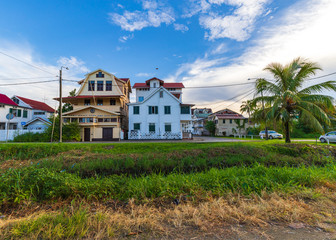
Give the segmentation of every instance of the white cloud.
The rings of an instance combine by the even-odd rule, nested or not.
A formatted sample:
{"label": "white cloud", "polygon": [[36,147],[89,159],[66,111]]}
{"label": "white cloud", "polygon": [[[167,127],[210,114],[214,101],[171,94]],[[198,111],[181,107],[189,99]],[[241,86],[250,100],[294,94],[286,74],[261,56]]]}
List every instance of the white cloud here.
{"label": "white cloud", "polygon": [[168,25],[175,21],[174,10],[169,6],[167,6],[154,0],[142,0],[142,5],[143,11],[138,10],[131,12],[126,10],[123,14],[114,13],[110,13],[109,15],[111,23],[118,25],[124,30],[132,32],[136,30],[140,30],[147,27],[159,27],[163,23]]}
{"label": "white cloud", "polygon": [[233,39],[239,41],[244,41],[249,38],[251,33],[254,29],[254,25],[257,17],[263,14],[265,10],[265,5],[270,1],[268,0],[209,0],[210,3],[217,4],[225,4],[237,7],[232,15],[223,15],[213,12],[206,15],[202,15],[199,20],[201,26],[208,30],[205,36],[210,40],[222,38],[228,38]]}
{"label": "white cloud", "polygon": [[183,24],[179,24],[175,23],[174,25],[174,29],[178,31],[185,32],[189,30],[188,26],[187,26]]}
{"label": "white cloud", "polygon": [[[89,71],[84,62],[74,57],[60,57],[58,61],[53,64],[47,63],[39,59],[38,55],[28,43],[10,43],[4,40],[0,40],[0,51],[44,70],[47,72],[45,72],[16,60],[0,54],[0,85],[5,84],[51,80],[55,80],[59,79],[56,77],[59,73],[60,66],[64,66],[69,67],[69,70],[63,70],[63,78],[68,79],[79,80]],[[0,86],[0,93],[4,94],[10,97],[17,95],[40,101],[44,101],[46,97],[46,103],[54,108],[57,105],[57,101],[51,100],[59,95],[58,81],[52,82],[28,85]],[[63,94],[66,95],[73,89],[79,86],[77,83],[67,82],[63,81]]]}
{"label": "white cloud", "polygon": [[135,74],[137,77],[148,77],[151,75],[148,73],[139,73]]}
{"label": "white cloud", "polygon": [[119,41],[124,43],[125,42],[129,40],[134,38],[134,34],[128,34],[130,35],[125,35],[120,37],[119,40]]}
{"label": "white cloud", "polygon": [[228,48],[226,44],[224,43],[222,43],[220,44],[211,51],[211,54],[222,54],[228,51]]}
{"label": "white cloud", "polygon": [[[336,50],[335,46],[336,38],[336,32],[332,30],[332,23],[336,22],[336,1],[330,0],[311,0],[309,1],[301,1],[288,9],[277,24],[267,26],[260,30],[260,36],[255,42],[253,46],[246,49],[244,53],[239,57],[233,60],[228,64],[224,58],[210,59],[208,56],[190,63],[186,63],[181,66],[174,75],[168,77],[168,81],[181,81],[187,86],[223,85],[222,84],[247,82],[247,78],[260,77],[272,77],[262,70],[266,65],[272,62],[278,62],[285,64],[299,56],[308,58],[312,61],[318,62],[323,68],[325,72],[319,72],[318,75],[322,75],[335,71],[334,63],[336,62]],[[253,86],[244,86],[225,88],[216,88],[197,90],[191,90],[185,89],[184,94],[184,101],[196,104],[200,106],[213,106],[213,103],[222,100],[228,99],[236,95],[245,92]],[[225,107],[237,100],[232,100],[216,106],[215,110]],[[234,110],[239,110],[240,101],[231,106]],[[335,80],[334,76],[321,79],[318,81]],[[336,98],[336,93],[328,93]]]}

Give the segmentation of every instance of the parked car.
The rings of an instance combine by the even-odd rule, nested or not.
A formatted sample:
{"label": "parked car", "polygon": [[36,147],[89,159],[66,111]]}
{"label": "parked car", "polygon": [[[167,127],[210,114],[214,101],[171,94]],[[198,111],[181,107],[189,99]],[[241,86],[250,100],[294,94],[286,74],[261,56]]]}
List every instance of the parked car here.
{"label": "parked car", "polygon": [[[268,138],[271,139],[282,139],[283,137],[283,135],[273,130],[268,130]],[[266,138],[265,130],[261,131],[260,130],[259,136],[262,138]]]}
{"label": "parked car", "polygon": [[319,139],[322,142],[320,143],[325,143],[329,141],[330,142],[336,142],[336,131],[332,131],[320,136]]}

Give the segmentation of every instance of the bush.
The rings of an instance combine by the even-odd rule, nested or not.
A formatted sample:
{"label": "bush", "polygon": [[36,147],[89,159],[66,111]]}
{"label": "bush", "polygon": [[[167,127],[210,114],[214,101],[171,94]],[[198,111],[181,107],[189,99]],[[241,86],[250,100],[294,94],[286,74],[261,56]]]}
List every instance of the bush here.
{"label": "bush", "polygon": [[[22,134],[15,137],[14,136],[13,142],[46,142],[48,141],[47,136],[45,133],[37,133],[29,132]],[[50,139],[49,140],[50,142]]]}

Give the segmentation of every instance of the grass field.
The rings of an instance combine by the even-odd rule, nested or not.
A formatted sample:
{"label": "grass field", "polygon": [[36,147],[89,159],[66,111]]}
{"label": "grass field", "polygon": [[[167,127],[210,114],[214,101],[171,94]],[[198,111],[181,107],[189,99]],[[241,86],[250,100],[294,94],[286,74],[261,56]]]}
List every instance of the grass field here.
{"label": "grass field", "polygon": [[313,226],[336,223],[336,166],[335,162],[336,148],[331,145],[297,143],[284,145],[282,141],[227,143],[161,143],[85,144],[68,143],[58,144],[0,144],[0,225],[0,239],[91,239],[122,238],[130,236],[141,236],[145,239],[177,234],[182,230],[193,229],[200,232],[213,231],[227,224],[239,223],[254,226],[265,226],[275,222],[281,224],[300,222]]}

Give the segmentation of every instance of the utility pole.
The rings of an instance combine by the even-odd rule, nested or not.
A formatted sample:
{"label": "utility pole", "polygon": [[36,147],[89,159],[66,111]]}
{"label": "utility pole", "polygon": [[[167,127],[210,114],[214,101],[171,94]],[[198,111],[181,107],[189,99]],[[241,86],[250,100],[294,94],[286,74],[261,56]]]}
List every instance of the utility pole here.
{"label": "utility pole", "polygon": [[61,144],[62,140],[62,121],[63,123],[62,118],[62,68],[61,66],[59,77],[59,93],[60,97],[59,114],[59,129],[60,127],[59,133],[59,137],[60,137],[59,141]]}
{"label": "utility pole", "polygon": [[263,113],[265,120],[265,137],[267,141],[268,139],[268,134],[267,125],[267,121],[266,116],[264,110],[264,105],[263,92],[263,88],[261,91],[262,101],[262,105]]}
{"label": "utility pole", "polygon": [[61,66],[63,67],[60,68],[59,81],[59,91],[60,99],[59,116],[59,125],[60,131],[59,129],[60,134],[60,138],[59,141],[61,144],[62,140],[62,125],[63,121],[62,116],[62,68],[66,68],[64,69],[69,70],[68,67]]}

